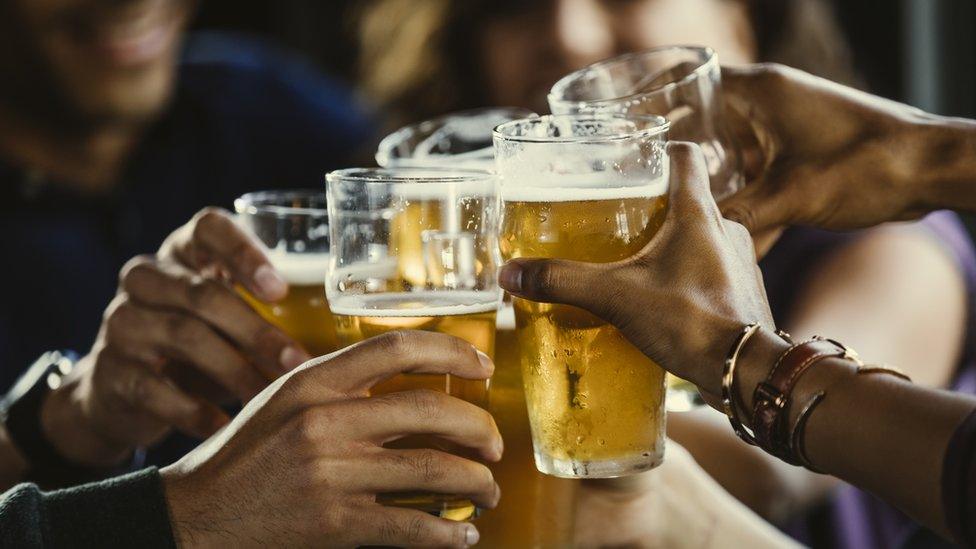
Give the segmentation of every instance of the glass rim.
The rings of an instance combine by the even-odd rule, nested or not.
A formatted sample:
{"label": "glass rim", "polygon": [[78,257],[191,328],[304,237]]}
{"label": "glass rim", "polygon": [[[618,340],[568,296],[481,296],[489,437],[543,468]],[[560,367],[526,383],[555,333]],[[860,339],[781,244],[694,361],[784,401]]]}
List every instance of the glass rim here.
{"label": "glass rim", "polygon": [[284,189],[249,192],[233,200],[236,214],[259,215],[265,214],[283,216],[306,215],[312,217],[320,216],[327,217],[329,212],[325,206],[319,208],[299,206],[288,206],[272,203],[262,203],[262,201],[275,199],[286,200],[290,197],[295,198],[321,197],[323,204],[327,203],[326,193],[322,190],[310,189]]}
{"label": "glass rim", "polygon": [[[684,85],[696,80],[714,64],[718,54],[710,47],[697,45],[670,45],[624,54],[596,62],[562,77],[552,86],[548,95],[548,99],[551,103],[560,104],[572,104],[603,105],[616,103],[643,96],[660,94]],[[687,75],[678,80],[670,82],[652,90],[633,93],[612,98],[591,100],[572,100],[556,96],[556,90],[567,87],[570,82],[576,79],[581,75],[596,69],[628,62],[637,58],[656,56],[666,52],[689,51],[704,54],[704,60]]]}
{"label": "glass rim", "polygon": [[417,167],[398,166],[389,168],[378,167],[356,168],[349,168],[331,171],[326,174],[326,181],[330,183],[336,181],[358,182],[363,184],[434,183],[460,183],[489,182],[497,176],[492,171],[469,168]]}
{"label": "glass rim", "polygon": [[[456,118],[472,118],[491,113],[506,113],[512,115],[512,120],[536,116],[539,115],[530,109],[511,106],[500,106],[496,107],[480,107],[450,112],[418,122],[403,126],[387,135],[378,143],[374,158],[379,166],[389,166],[391,162],[400,162],[412,160],[412,156],[400,156],[393,154],[397,149],[398,145],[411,135],[423,132],[426,127],[443,123]],[[413,165],[402,163],[396,166],[389,167],[425,167],[419,164]],[[436,156],[452,157],[457,155],[438,155]]]}
{"label": "glass rim", "polygon": [[[653,137],[667,132],[670,128],[671,123],[664,117],[657,115],[632,115],[601,113],[577,113],[573,114],[553,114],[512,121],[497,126],[493,131],[493,136],[497,139],[509,142],[531,143],[535,144],[606,143],[644,137]],[[561,119],[569,119],[583,121],[615,120],[620,121],[641,121],[651,123],[650,127],[629,131],[617,132],[612,134],[595,136],[589,135],[558,137],[515,136],[502,133],[507,129],[521,124],[534,123],[543,123]]]}

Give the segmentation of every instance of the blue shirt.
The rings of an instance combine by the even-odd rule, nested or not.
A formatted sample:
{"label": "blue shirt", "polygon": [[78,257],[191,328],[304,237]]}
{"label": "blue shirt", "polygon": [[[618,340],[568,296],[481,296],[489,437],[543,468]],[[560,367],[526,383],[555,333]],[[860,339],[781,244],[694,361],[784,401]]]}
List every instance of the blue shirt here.
{"label": "blue shirt", "polygon": [[326,78],[304,62],[253,39],[226,34],[208,33],[192,36],[187,43],[173,99],[164,116],[152,128],[129,161],[121,184],[107,196],[86,196],[58,184],[27,185],[25,173],[0,157],[0,249],[3,253],[0,280],[0,388],[5,392],[20,373],[45,350],[70,349],[87,354],[95,338],[104,310],[115,294],[119,269],[134,255],[154,252],[167,235],[205,205],[231,206],[233,198],[250,191],[273,188],[315,188],[323,185],[323,173],[347,163],[371,137],[372,124],[345,88]]}

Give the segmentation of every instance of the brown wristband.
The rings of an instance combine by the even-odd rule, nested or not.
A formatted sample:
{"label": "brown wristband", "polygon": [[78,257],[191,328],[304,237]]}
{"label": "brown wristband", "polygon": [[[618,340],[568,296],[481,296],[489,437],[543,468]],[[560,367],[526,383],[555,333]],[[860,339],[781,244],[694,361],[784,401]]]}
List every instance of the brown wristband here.
{"label": "brown wristband", "polygon": [[758,385],[754,393],[754,403],[752,424],[757,445],[774,455],[792,464],[800,464],[792,453],[787,424],[787,413],[793,389],[797,381],[807,370],[818,362],[829,357],[851,357],[849,350],[837,342],[817,337],[809,341],[793,346],[781,356],[768,375],[766,380]]}

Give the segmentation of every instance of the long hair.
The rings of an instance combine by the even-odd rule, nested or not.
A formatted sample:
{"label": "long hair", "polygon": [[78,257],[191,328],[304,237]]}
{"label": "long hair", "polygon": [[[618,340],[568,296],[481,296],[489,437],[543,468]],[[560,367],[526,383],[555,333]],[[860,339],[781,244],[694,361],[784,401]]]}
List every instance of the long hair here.
{"label": "long hair", "polygon": [[[373,0],[363,8],[359,18],[360,54],[360,82],[367,97],[387,112],[393,125],[417,121],[450,111],[480,106],[487,103],[475,43],[481,24],[488,18],[526,5],[515,0]],[[852,86],[857,83],[851,54],[831,8],[821,0],[728,0],[733,1],[749,1],[749,11],[758,46],[759,60],[784,63]]]}

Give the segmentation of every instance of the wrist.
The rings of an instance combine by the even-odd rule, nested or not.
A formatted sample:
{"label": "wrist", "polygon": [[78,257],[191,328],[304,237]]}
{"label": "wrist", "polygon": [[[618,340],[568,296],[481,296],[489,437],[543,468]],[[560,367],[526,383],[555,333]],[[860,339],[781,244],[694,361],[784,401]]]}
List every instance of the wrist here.
{"label": "wrist", "polygon": [[187,478],[187,473],[181,461],[160,470],[160,476],[163,488],[164,498],[168,509],[171,529],[176,546],[181,548],[192,547],[218,547],[227,544],[228,540],[219,536],[219,530],[213,521],[209,521],[202,510],[208,507],[195,504],[192,480]]}
{"label": "wrist", "polygon": [[929,115],[925,115],[909,122],[902,133],[907,144],[905,149],[918,151],[908,157],[912,159],[903,176],[904,184],[914,191],[913,207],[921,213],[942,209],[976,211],[976,195],[973,191],[976,186],[976,125],[973,121]]}
{"label": "wrist", "polygon": [[44,436],[63,458],[80,466],[95,468],[108,468],[120,465],[129,455],[132,449],[127,446],[112,442],[98,434],[91,422],[79,394],[83,380],[77,377],[71,379],[47,395],[42,405],[40,421]]}
{"label": "wrist", "polygon": [[750,340],[743,349],[739,357],[736,373],[735,386],[738,400],[747,416],[741,418],[751,423],[751,412],[754,407],[754,394],[756,389],[768,376],[776,362],[791,346],[771,329],[761,328]]}

